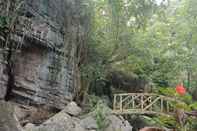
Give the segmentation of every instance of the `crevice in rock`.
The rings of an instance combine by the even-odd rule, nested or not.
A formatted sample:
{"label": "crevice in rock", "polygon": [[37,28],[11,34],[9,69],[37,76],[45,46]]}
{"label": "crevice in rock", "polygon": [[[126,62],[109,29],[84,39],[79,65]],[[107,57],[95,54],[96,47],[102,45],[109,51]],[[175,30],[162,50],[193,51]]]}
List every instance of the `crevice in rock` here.
{"label": "crevice in rock", "polygon": [[6,59],[7,63],[6,68],[8,77],[7,88],[6,94],[5,97],[5,101],[9,101],[11,98],[12,88],[13,90],[14,84],[14,79],[13,64],[12,58],[13,52],[12,51],[12,47],[9,47],[8,51],[7,49],[7,58]]}

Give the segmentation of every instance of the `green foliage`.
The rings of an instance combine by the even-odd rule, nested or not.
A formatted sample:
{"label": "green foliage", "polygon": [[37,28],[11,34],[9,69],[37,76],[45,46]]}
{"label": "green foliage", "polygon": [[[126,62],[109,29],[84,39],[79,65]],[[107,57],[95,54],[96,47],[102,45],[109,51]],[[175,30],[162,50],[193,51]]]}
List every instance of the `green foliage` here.
{"label": "green foliage", "polygon": [[158,89],[158,93],[163,95],[166,96],[172,97],[177,96],[179,95],[175,93],[177,92],[176,91],[175,88],[168,88],[164,87],[166,88],[162,87]]}
{"label": "green foliage", "polygon": [[197,110],[197,102],[193,102],[195,103],[192,103],[188,106],[193,110]]}
{"label": "green foliage", "polygon": [[[140,76],[139,77],[147,80],[151,80],[150,74],[153,69],[152,66],[152,57],[146,47],[143,47],[141,43],[139,47],[140,39],[143,39],[145,43],[147,40],[142,38],[149,23],[149,18],[150,20],[153,15],[157,14],[157,10],[159,10],[158,5],[156,5],[154,1],[150,0],[133,0],[129,1],[119,0],[95,0],[91,2],[92,9],[91,30],[89,38],[88,47],[88,52],[87,63],[81,66],[82,78],[91,83],[95,83],[96,81],[101,79],[105,79],[107,73],[112,69],[116,69],[121,70],[125,72],[133,72]],[[90,85],[96,85],[92,84]]]}
{"label": "green foliage", "polygon": [[[192,89],[197,87],[196,77],[197,79],[197,30],[196,0],[184,0],[180,1],[176,0],[170,0],[165,4],[158,4],[153,0],[94,0],[92,3],[92,15],[91,32],[89,38],[87,64],[83,65],[81,69],[82,71],[82,77],[92,83],[102,79],[106,79],[106,75],[111,69],[136,74],[140,78],[148,81],[153,84],[155,92],[171,97],[175,97],[185,103],[181,104],[170,103],[178,108],[183,108],[188,111],[192,108],[196,109],[196,104],[192,104],[192,96],[189,94]],[[188,92],[185,96],[180,96],[176,93],[175,88],[176,84],[184,82]],[[168,120],[168,118],[161,118],[162,121],[168,125],[174,125],[174,120]],[[89,84],[93,86],[97,84]],[[166,88],[168,87],[175,87],[173,88]]]}
{"label": "green foliage", "polygon": [[171,104],[177,108],[188,110],[190,110],[190,104],[194,103],[193,102],[192,97],[189,93],[187,93],[184,95],[180,95],[177,93],[176,92],[175,88],[164,88],[160,87],[156,93],[158,93],[162,95],[172,97],[178,100],[182,101],[182,103],[173,104],[173,103]]}
{"label": "green foliage", "polygon": [[7,27],[8,23],[8,18],[3,16],[0,16],[0,28],[4,28]]}
{"label": "green foliage", "polygon": [[99,97],[92,95],[88,95],[88,103],[91,110],[92,111],[94,111],[97,106],[98,103],[101,99]]}
{"label": "green foliage", "polygon": [[102,101],[98,101],[97,105],[96,106],[94,111],[95,115],[94,117],[95,117],[97,123],[98,129],[97,131],[104,131],[104,130],[109,124],[109,122],[106,118],[107,114],[108,116],[109,114],[108,115],[109,111],[107,107]]}
{"label": "green foliage", "polygon": [[174,117],[159,116],[155,117],[152,119],[158,124],[161,126],[169,128],[171,128],[175,127],[176,128],[178,126],[176,121]]}

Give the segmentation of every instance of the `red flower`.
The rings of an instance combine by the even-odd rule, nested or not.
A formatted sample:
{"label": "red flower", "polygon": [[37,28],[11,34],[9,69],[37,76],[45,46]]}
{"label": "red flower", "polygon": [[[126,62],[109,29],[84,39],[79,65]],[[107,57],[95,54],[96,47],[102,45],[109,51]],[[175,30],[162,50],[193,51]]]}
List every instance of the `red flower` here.
{"label": "red flower", "polygon": [[186,90],[182,84],[178,85],[176,87],[176,92],[181,95],[185,95],[186,91]]}

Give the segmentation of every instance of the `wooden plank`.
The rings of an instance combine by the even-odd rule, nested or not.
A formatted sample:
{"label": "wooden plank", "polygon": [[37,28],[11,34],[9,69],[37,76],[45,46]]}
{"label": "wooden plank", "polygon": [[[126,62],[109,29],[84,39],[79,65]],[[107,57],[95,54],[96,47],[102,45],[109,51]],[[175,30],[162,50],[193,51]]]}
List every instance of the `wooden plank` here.
{"label": "wooden plank", "polygon": [[117,95],[127,96],[130,95],[130,96],[135,95],[141,95],[154,96],[158,96],[158,94],[150,93],[121,93]]}

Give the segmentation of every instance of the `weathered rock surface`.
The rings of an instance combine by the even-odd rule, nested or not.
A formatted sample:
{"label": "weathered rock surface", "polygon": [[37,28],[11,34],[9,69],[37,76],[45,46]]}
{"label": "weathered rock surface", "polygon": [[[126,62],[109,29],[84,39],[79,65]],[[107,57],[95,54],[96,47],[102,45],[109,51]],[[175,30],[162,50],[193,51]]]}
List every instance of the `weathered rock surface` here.
{"label": "weathered rock surface", "polygon": [[[63,109],[68,102],[72,101],[77,91],[78,83],[77,85],[78,75],[78,65],[80,58],[81,46],[83,46],[86,38],[87,23],[88,19],[86,19],[85,13],[82,11],[83,9],[82,1],[78,0],[24,0],[24,3],[21,7],[14,33],[11,35],[12,45],[7,47],[1,45],[0,48],[4,50],[4,49],[8,48],[9,52],[5,53],[6,51],[0,53],[0,86],[1,88],[0,99],[6,96],[11,100],[24,104],[41,104],[46,105],[60,109]],[[0,7],[0,10],[6,9],[6,2],[3,1],[3,7]],[[2,11],[1,15],[6,15],[6,13]],[[5,64],[5,62],[9,62],[9,66]],[[6,41],[0,41],[3,43]]]}
{"label": "weathered rock surface", "polygon": [[6,60],[5,62],[6,59],[2,51],[0,51],[0,99],[1,99],[5,98],[6,92],[7,91],[8,77],[6,74],[6,62],[5,64]]}
{"label": "weathered rock surface", "polygon": [[21,127],[20,126],[20,125],[16,119],[16,116],[14,114],[14,109],[12,105],[8,103],[1,101],[0,102],[0,131],[22,131]]}
{"label": "weathered rock surface", "polygon": [[96,121],[93,116],[89,116],[85,118],[80,121],[80,124],[87,130],[97,130],[98,128],[97,122]]}
{"label": "weathered rock surface", "polygon": [[112,115],[108,117],[108,119],[110,122],[109,126],[106,128],[106,131],[132,131],[132,128],[128,121],[124,120],[122,117],[118,118],[117,116],[113,115]]}
{"label": "weathered rock surface", "polygon": [[[45,122],[39,126],[36,126],[31,124],[27,124],[25,127],[25,131],[65,131],[94,131],[98,130],[98,127],[97,122],[94,116],[95,115],[89,115],[82,119],[80,119],[80,117],[75,116],[73,117],[66,113],[64,109],[63,111],[62,111],[49,119]],[[132,131],[132,128],[129,123],[122,118],[123,117],[118,117],[114,115],[110,114],[106,116],[105,116],[108,122],[106,129],[103,131]],[[75,106],[76,110],[80,108]],[[73,101],[72,103],[74,104]]]}
{"label": "weathered rock surface", "polygon": [[[120,118],[114,115],[108,115],[110,116],[106,116],[106,120],[107,124],[106,122],[107,127],[103,130],[106,131],[132,131],[132,126],[127,122],[129,121],[127,121],[120,117]],[[80,123],[87,131],[98,130],[98,126],[96,121],[94,117],[92,116],[88,116],[90,117],[85,118],[80,121]]]}
{"label": "weathered rock surface", "polygon": [[26,131],[85,131],[85,130],[79,123],[80,120],[77,118],[72,117],[63,111],[59,113],[54,116],[45,122],[41,125],[39,126],[35,126],[31,124],[27,124],[27,126],[25,128]]}
{"label": "weathered rock surface", "polygon": [[80,107],[79,108],[75,102],[72,102],[68,104],[63,111],[68,114],[72,116],[76,116],[81,115],[79,114],[83,111],[82,110]]}

